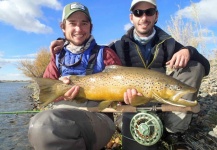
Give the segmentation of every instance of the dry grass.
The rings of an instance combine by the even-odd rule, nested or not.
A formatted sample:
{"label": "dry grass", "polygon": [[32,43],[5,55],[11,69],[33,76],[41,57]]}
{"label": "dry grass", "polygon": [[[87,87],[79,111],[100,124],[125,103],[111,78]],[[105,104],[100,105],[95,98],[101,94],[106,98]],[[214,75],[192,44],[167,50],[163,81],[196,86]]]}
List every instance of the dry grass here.
{"label": "dry grass", "polygon": [[216,45],[216,43],[215,36],[213,31],[209,30],[201,25],[199,18],[198,12],[198,8],[196,7],[195,3],[191,2],[191,10],[192,10],[190,15],[192,16],[193,20],[187,19],[180,15],[175,16],[171,16],[171,20],[169,21],[167,26],[167,30],[171,35],[172,37],[185,46],[190,45],[198,49],[198,51],[206,57],[209,58],[213,55],[213,51],[216,51],[213,49],[208,49],[207,44],[208,46],[208,39],[212,39],[214,41],[210,41]]}
{"label": "dry grass", "polygon": [[49,51],[47,49],[43,48],[41,49],[40,49],[38,53],[37,52],[36,57],[34,61],[26,59],[27,60],[21,60],[19,64],[18,65],[18,69],[21,70],[24,75],[28,77],[42,77],[44,72],[46,68],[49,63],[51,55]]}

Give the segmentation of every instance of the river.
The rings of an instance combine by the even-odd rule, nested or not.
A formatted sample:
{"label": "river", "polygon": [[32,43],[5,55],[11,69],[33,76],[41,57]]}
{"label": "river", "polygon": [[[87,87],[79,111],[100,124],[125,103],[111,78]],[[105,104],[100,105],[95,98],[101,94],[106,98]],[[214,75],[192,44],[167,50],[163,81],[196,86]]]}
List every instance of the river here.
{"label": "river", "polygon": [[0,148],[2,150],[32,150],[32,149],[28,141],[28,129],[29,119],[35,114],[1,114],[3,112],[11,112],[20,111],[31,110],[32,108],[32,100],[30,96],[32,92],[31,89],[25,87],[30,83],[26,82],[2,82],[4,83],[0,83]]}

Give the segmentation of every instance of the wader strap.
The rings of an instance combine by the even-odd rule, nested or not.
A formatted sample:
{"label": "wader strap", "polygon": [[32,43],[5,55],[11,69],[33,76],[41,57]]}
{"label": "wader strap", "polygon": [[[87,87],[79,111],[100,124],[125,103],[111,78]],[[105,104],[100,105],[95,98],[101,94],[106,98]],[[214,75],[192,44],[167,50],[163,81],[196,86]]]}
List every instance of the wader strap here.
{"label": "wader strap", "polygon": [[96,44],[92,50],[91,53],[88,63],[88,65],[86,71],[86,75],[88,75],[92,74],[94,69],[93,68],[95,64],[99,50],[100,50],[101,46],[100,46]]}

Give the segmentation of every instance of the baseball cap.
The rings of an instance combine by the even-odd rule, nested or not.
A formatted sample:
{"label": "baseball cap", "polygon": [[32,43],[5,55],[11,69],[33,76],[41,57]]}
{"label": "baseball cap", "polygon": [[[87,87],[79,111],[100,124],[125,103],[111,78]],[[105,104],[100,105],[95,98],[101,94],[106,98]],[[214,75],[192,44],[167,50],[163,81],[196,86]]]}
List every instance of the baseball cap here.
{"label": "baseball cap", "polygon": [[137,3],[142,2],[147,2],[152,4],[156,6],[157,8],[156,0],[133,0],[131,4],[130,10],[131,12],[133,8]]}
{"label": "baseball cap", "polygon": [[62,22],[65,18],[66,19],[73,13],[79,11],[81,11],[86,14],[90,21],[91,23],[91,18],[87,7],[77,2],[73,2],[73,3],[68,4],[64,7],[62,17]]}

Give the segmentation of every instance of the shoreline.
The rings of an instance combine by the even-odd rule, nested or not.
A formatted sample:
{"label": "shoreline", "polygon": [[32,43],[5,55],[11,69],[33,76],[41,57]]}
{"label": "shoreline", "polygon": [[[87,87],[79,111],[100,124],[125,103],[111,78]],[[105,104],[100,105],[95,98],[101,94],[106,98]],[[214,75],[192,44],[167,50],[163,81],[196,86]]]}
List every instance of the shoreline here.
{"label": "shoreline", "polygon": [[30,83],[34,81],[30,80],[0,80],[0,83],[4,83],[17,82],[21,82]]}

